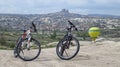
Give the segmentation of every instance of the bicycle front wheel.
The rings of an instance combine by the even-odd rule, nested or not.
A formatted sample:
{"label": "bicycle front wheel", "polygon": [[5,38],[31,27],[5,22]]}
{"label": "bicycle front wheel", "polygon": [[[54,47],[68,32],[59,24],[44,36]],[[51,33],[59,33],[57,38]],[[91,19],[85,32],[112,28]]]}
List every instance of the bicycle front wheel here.
{"label": "bicycle front wheel", "polygon": [[[31,39],[29,45],[26,43],[28,43],[28,39],[21,40],[21,41],[17,47],[17,53],[20,58],[25,61],[30,61],[36,59],[39,55],[41,51],[40,43],[36,40],[32,38]],[[29,46],[29,47],[28,48],[28,46]]]}
{"label": "bicycle front wheel", "polygon": [[71,41],[67,40],[67,38],[64,39],[59,42],[56,48],[56,52],[58,56],[59,57],[64,60],[68,60],[71,59],[76,56],[79,51],[80,47],[79,41],[74,37],[71,38],[73,39],[69,40]]}

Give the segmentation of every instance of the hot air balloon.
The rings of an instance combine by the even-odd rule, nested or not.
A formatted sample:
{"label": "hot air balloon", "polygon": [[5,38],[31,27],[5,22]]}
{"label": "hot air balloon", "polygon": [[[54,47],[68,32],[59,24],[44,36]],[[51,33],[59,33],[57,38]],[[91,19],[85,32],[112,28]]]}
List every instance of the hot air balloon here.
{"label": "hot air balloon", "polygon": [[89,28],[89,32],[88,30],[89,35],[95,43],[96,38],[100,35],[100,28],[96,27],[93,27]]}

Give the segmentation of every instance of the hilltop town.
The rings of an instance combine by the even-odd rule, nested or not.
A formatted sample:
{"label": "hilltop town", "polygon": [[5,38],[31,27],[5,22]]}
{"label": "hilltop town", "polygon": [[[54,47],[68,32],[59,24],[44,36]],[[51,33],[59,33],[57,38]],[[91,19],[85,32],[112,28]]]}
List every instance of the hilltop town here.
{"label": "hilltop town", "polygon": [[29,27],[31,22],[34,21],[34,22],[37,26],[37,29],[40,30],[52,30],[54,29],[59,30],[57,29],[62,30],[68,25],[67,20],[71,20],[74,24],[76,24],[80,31],[81,30],[82,30],[90,28],[91,26],[95,26],[99,27],[103,29],[119,29],[120,27],[120,16],[106,15],[92,14],[84,15],[68,12],[70,11],[66,9],[62,9],[61,11],[53,13],[43,14],[0,14],[0,30],[7,30],[5,31],[9,30],[7,31],[11,30],[15,30],[22,29],[24,26]]}

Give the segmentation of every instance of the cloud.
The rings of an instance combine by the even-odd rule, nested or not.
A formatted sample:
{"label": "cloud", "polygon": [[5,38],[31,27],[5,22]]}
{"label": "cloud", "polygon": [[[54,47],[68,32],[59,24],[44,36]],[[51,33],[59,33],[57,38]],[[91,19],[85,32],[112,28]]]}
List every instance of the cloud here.
{"label": "cloud", "polygon": [[92,12],[98,13],[96,12],[100,13],[104,13],[108,11],[110,14],[114,14],[116,13],[120,15],[120,10],[119,3],[120,5],[120,0],[0,0],[0,13],[29,13],[27,14],[32,13],[32,14],[41,13],[48,13],[54,11],[52,12],[60,10],[63,8],[69,9],[71,12],[82,13],[86,14],[89,13],[94,13]]}

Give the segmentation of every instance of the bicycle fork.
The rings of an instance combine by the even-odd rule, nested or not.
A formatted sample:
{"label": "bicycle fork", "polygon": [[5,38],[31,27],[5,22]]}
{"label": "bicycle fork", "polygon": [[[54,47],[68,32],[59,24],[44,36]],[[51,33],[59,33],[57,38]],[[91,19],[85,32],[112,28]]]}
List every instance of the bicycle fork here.
{"label": "bicycle fork", "polygon": [[31,36],[28,37],[27,45],[27,49],[30,50],[30,44]]}

